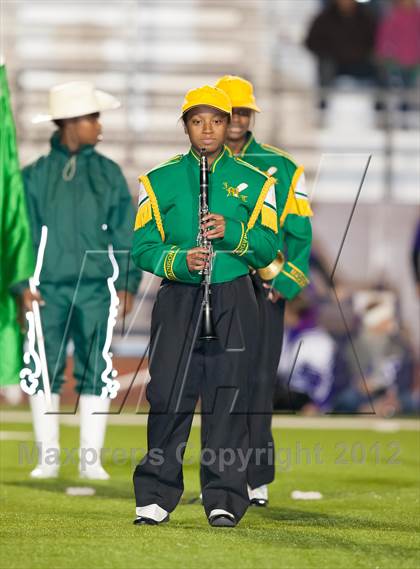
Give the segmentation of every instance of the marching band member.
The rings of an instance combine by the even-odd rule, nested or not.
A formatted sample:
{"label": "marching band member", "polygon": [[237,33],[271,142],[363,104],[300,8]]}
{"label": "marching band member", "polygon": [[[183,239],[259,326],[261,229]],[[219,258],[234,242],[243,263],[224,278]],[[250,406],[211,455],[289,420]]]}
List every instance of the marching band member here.
{"label": "marching band member", "polygon": [[276,179],[276,197],[279,226],[277,249],[278,257],[268,268],[253,274],[252,278],[259,308],[259,334],[258,364],[252,377],[248,423],[250,438],[250,447],[255,450],[251,458],[248,470],[249,497],[252,504],[264,507],[268,501],[268,484],[274,480],[274,446],[271,428],[275,379],[282,346],[285,299],[292,299],[308,284],[309,260],[312,236],[310,220],[312,213],[305,187],[304,169],[297,165],[290,155],[275,147],[257,142],[250,130],[251,121],[260,110],[256,103],[251,82],[237,76],[224,76],[217,81],[216,86],[227,93],[232,103],[232,117],[228,130],[226,142],[233,154]]}
{"label": "marching band member", "polygon": [[[23,176],[34,245],[39,246],[42,226],[48,227],[48,236],[40,279],[39,294],[34,294],[28,287],[23,294],[26,309],[31,310],[33,300],[42,300],[41,314],[52,397],[52,413],[48,413],[41,380],[35,394],[30,397],[36,441],[39,447],[39,465],[30,473],[33,478],[49,478],[58,476],[59,466],[58,461],[45,460],[46,451],[59,448],[59,396],[64,380],[67,344],[71,338],[74,343],[74,372],[81,416],[80,433],[81,453],[86,453],[86,464],[80,463],[80,477],[92,479],[108,479],[109,475],[101,466],[100,453],[105,434],[109,397],[101,398],[103,383],[101,376],[106,364],[101,353],[105,341],[110,300],[107,278],[113,271],[107,252],[108,244],[112,244],[115,250],[131,250],[131,222],[135,215],[126,181],[118,165],[94,149],[101,137],[100,111],[119,108],[119,102],[111,95],[95,89],[91,82],[75,81],[53,87],[50,92],[50,114],[36,117],[33,122],[53,121],[58,128],[51,136],[51,151],[23,169]],[[140,280],[140,272],[133,266],[128,272],[121,270],[115,287],[127,313],[130,309]],[[121,258],[115,254],[122,268],[127,266],[127,254]]]}
{"label": "marching band member", "polygon": [[[197,401],[201,396],[203,445],[201,479],[204,508],[210,524],[221,527],[236,526],[249,505],[247,490],[246,469],[241,468],[241,456],[245,456],[249,448],[246,412],[248,403],[248,376],[254,357],[257,306],[247,266],[262,267],[273,261],[277,250],[277,221],[274,180],[240,159],[233,158],[224,145],[231,114],[231,103],[225,92],[215,87],[205,86],[187,92],[182,109],[184,128],[191,144],[190,152],[176,156],[140,177],[140,192],[132,255],[137,266],[163,278],[152,313],[149,369],[151,378],[147,388],[147,398],[150,404],[148,423],[148,453],[136,468],[133,477],[136,502],[136,524],[157,524],[167,521],[183,494],[182,461]],[[213,323],[217,338],[210,341],[200,340],[198,333],[203,295],[202,273],[210,266]],[[208,161],[209,214],[203,216],[199,209],[201,152],[204,148]],[[197,246],[197,237],[202,231],[211,244],[215,255],[211,259],[209,247]],[[225,461],[227,450],[230,460]]]}

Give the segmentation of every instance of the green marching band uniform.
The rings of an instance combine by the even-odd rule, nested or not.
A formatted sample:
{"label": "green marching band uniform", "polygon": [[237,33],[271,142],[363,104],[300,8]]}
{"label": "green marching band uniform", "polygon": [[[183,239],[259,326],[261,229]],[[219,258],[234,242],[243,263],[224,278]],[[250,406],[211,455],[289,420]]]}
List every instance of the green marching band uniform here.
{"label": "green marching band uniform", "polygon": [[[198,221],[199,157],[192,148],[188,154],[176,156],[140,178],[141,184],[133,247],[133,259],[144,270],[166,279],[191,284],[200,284],[202,275],[190,273],[186,263],[186,251],[195,245],[198,231]],[[225,238],[215,245],[216,256],[213,264],[212,283],[226,282],[247,274],[250,266],[258,268],[265,265],[268,258],[272,258],[273,236],[272,231],[277,231],[274,179],[267,176],[241,159],[232,158],[226,147],[210,169],[211,188],[209,192],[210,211],[223,213],[227,219]],[[186,188],[181,193],[178,188]]]}
{"label": "green marching band uniform", "polygon": [[[226,217],[225,237],[212,241],[215,254],[211,279],[212,309],[218,341],[195,343],[194,331],[199,321],[202,297],[201,275],[188,269],[186,257],[189,249],[196,247],[199,224],[199,158],[192,146],[187,154],[177,156],[140,177],[139,205],[136,219],[132,255],[137,266],[163,278],[152,314],[149,369],[151,378],[147,388],[147,398],[150,404],[148,427],[148,453],[136,468],[133,477],[136,501],[137,522],[149,518],[158,522],[166,521],[183,494],[182,456],[190,430],[196,403],[201,398],[202,444],[214,457],[214,461],[199,464],[204,508],[209,521],[220,512],[228,513],[237,524],[248,508],[247,477],[238,457],[249,449],[247,419],[249,374],[255,359],[255,323],[258,317],[256,300],[249,274],[249,266],[264,267],[274,259],[277,251],[277,217],[274,180],[241,159],[233,158],[225,146],[211,166],[209,173],[209,211]],[[226,447],[234,450],[234,459],[230,466],[221,464],[220,455]],[[210,87],[193,90],[200,93]]]}
{"label": "green marching band uniform", "polygon": [[267,144],[258,143],[250,132],[249,138],[240,155],[242,159],[258,168],[262,171],[276,179],[276,197],[279,216],[278,251],[286,252],[284,265],[281,271],[272,281],[272,286],[277,290],[287,299],[292,299],[304,289],[309,283],[309,259],[312,240],[312,232],[310,218],[313,215],[305,186],[305,179],[303,167],[298,165],[290,155],[275,147]]}
{"label": "green marching band uniform", "polygon": [[[312,213],[305,187],[304,169],[296,163],[290,155],[275,147],[257,142],[251,131],[244,132],[243,145],[239,152],[238,157],[276,179],[276,200],[279,226],[277,247],[278,251],[277,261],[260,273],[253,271],[252,279],[259,310],[258,333],[258,359],[254,368],[250,389],[248,424],[251,448],[255,450],[250,459],[248,470],[249,495],[252,504],[263,506],[267,504],[268,498],[267,484],[274,480],[275,473],[274,444],[271,429],[271,424],[276,377],[281,353],[283,338],[285,300],[291,300],[309,284],[309,261],[312,238],[310,218]],[[252,83],[240,77],[228,75],[217,80],[216,86],[225,91],[231,100],[234,116],[236,112],[239,117],[232,121],[232,125],[245,125],[241,118],[241,110],[247,109],[248,124],[253,113],[260,111],[255,99]],[[270,279],[271,286],[283,296],[274,303],[267,297],[267,283],[262,279]]]}
{"label": "green marching band uniform", "polygon": [[[285,258],[282,270],[270,283],[286,299],[292,299],[304,289],[309,282],[309,260],[312,237],[310,218],[312,213],[305,187],[304,171],[288,154],[272,146],[258,143],[250,132],[249,138],[240,155],[242,159],[275,177],[279,227],[278,238],[278,251],[282,252]],[[260,321],[260,347],[258,351],[259,359],[251,389],[250,410],[248,421],[251,448],[258,449],[259,455],[258,463],[256,454],[251,455],[248,471],[248,483],[251,490],[273,482],[275,476],[274,457],[274,443],[271,430],[271,421],[277,368],[280,359],[283,337],[284,315],[285,302],[281,299],[274,304],[267,300],[260,276],[254,273],[253,282],[259,307]]]}

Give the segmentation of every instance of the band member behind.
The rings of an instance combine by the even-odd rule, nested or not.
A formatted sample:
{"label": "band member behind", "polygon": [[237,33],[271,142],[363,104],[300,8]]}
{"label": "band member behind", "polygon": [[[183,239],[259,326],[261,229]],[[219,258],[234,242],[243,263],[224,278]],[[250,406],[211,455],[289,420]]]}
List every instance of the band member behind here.
{"label": "band member behind", "polygon": [[142,275],[134,265],[128,266],[132,229],[135,212],[127,184],[119,166],[96,150],[97,143],[102,139],[100,112],[118,108],[121,104],[111,95],[97,89],[88,81],[73,81],[51,88],[49,114],[36,116],[33,122],[52,121],[57,128],[51,136],[49,153],[23,169],[23,176],[34,245],[37,252],[40,242],[42,225],[49,229],[37,295],[27,287],[23,294],[26,309],[31,311],[33,298],[41,302],[41,314],[52,397],[52,413],[47,413],[42,381],[30,399],[36,440],[39,446],[39,464],[31,473],[32,478],[53,478],[59,475],[59,461],[46,460],[46,451],[59,448],[59,401],[65,377],[67,346],[71,339],[74,344],[74,374],[80,414],[80,477],[105,480],[110,477],[102,466],[100,455],[104,440],[110,397],[102,397],[104,385],[101,375],[107,364],[101,353],[105,343],[111,295],[106,279],[114,273],[107,246],[112,245],[119,268],[119,277],[115,284],[122,313],[130,310]]}
{"label": "band member behind", "polygon": [[[203,450],[200,468],[203,502],[207,518],[212,526],[235,527],[249,506],[246,475],[241,458],[248,450],[247,406],[248,402],[248,376],[254,357],[257,307],[248,266],[264,267],[274,259],[277,249],[277,221],[274,180],[240,159],[233,158],[224,145],[231,114],[230,100],[223,90],[206,86],[187,92],[182,109],[182,119],[191,147],[188,153],[175,156],[140,178],[139,206],[136,220],[132,255],[137,266],[163,278],[152,313],[149,369],[151,378],[147,388],[147,398],[150,404],[148,423],[148,453],[136,468],[133,477],[136,502],[136,524],[157,524],[167,521],[183,494],[182,459],[190,431],[197,399],[201,397],[202,413]],[[202,273],[209,261],[208,248],[196,246],[200,223],[214,249],[211,273],[211,304],[216,340],[200,340],[200,315],[203,296]],[[201,216],[199,210],[200,182],[200,154],[204,148],[209,164],[209,214]]]}
{"label": "band member behind", "polygon": [[257,142],[249,128],[257,113],[261,112],[255,101],[252,83],[238,76],[223,76],[215,84],[227,93],[232,103],[232,118],[228,128],[226,143],[233,155],[251,164],[276,179],[276,197],[279,226],[276,261],[262,271],[254,272],[252,278],[259,309],[259,335],[258,362],[254,369],[250,393],[250,410],[248,420],[251,448],[258,449],[252,456],[248,470],[249,497],[252,504],[264,507],[268,501],[268,484],[274,480],[274,447],[271,426],[275,380],[282,347],[285,300],[295,298],[309,282],[309,259],[312,237],[310,218],[312,214],[306,190],[303,168],[297,164],[290,155],[273,146]]}

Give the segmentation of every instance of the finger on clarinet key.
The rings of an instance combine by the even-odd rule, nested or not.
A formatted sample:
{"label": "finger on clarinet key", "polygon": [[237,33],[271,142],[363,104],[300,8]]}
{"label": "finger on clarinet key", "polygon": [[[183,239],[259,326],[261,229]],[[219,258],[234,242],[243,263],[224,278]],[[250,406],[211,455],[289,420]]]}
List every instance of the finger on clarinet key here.
{"label": "finger on clarinet key", "polygon": [[189,251],[188,250],[188,255],[193,255],[195,256],[199,254],[201,255],[202,254],[206,255],[208,254],[208,250],[206,248],[202,247],[197,247],[195,248],[194,248]]}
{"label": "finger on clarinet key", "polygon": [[215,221],[211,220],[207,222],[202,224],[202,226],[201,226],[203,230],[206,230],[211,227],[217,227],[217,225]]}
{"label": "finger on clarinet key", "polygon": [[207,232],[206,237],[211,240],[212,239],[219,238],[223,238],[224,236],[224,228],[220,227],[218,227],[214,229]]}
{"label": "finger on clarinet key", "polygon": [[224,219],[222,215],[216,214],[209,213],[209,214],[204,215],[201,220],[203,224],[207,226],[211,225],[215,225],[218,221],[220,223],[225,220]]}
{"label": "finger on clarinet key", "polygon": [[207,258],[209,254],[209,252],[206,248],[205,250],[201,250],[196,252],[195,255],[196,257],[203,258]]}

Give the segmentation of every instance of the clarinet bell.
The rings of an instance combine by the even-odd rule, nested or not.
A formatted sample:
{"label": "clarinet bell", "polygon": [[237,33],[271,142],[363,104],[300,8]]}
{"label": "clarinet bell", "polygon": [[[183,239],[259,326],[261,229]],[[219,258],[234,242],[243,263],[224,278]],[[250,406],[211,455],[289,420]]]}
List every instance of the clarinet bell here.
{"label": "clarinet bell", "polygon": [[212,316],[212,309],[208,304],[204,306],[202,315],[201,332],[199,339],[201,340],[208,341],[216,340],[217,338]]}

